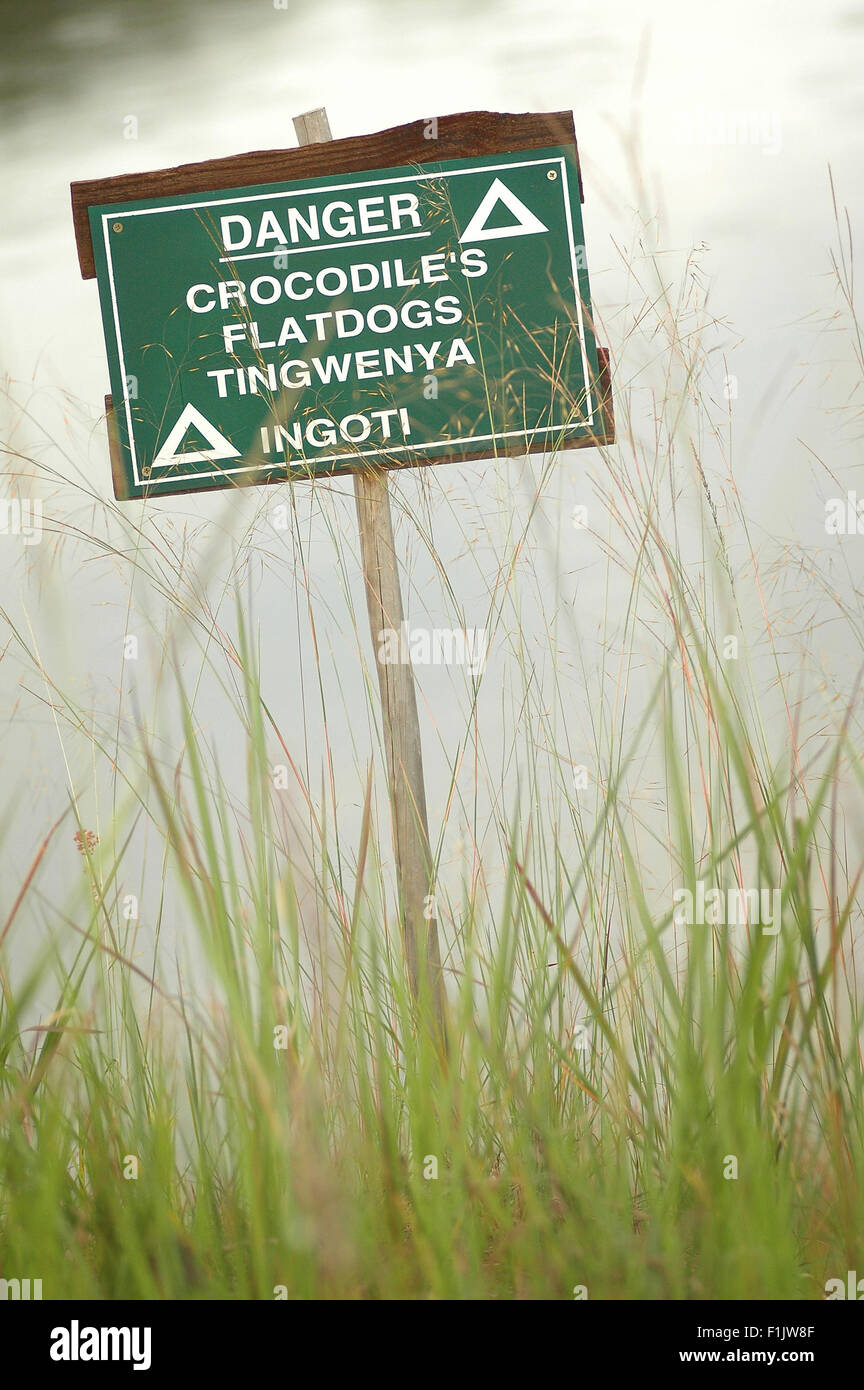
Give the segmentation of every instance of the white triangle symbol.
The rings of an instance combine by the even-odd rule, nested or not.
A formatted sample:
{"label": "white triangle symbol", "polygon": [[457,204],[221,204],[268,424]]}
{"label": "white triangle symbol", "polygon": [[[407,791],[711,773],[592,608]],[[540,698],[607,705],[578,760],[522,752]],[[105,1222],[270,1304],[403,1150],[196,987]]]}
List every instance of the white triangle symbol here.
{"label": "white triangle symbol", "polygon": [[[545,232],[549,230],[500,179],[496,177],[460,238],[460,242],[505,238]],[[485,223],[491,211],[501,201],[513,214],[518,221],[513,226],[486,228]]]}
{"label": "white triangle symbol", "polygon": [[[212,462],[240,457],[240,451],[222,434],[191,404],[187,404],[153,460],[152,468],[171,467],[178,463]],[[213,447],[205,451],[194,450],[175,452],[181,444],[190,426],[194,427]]]}

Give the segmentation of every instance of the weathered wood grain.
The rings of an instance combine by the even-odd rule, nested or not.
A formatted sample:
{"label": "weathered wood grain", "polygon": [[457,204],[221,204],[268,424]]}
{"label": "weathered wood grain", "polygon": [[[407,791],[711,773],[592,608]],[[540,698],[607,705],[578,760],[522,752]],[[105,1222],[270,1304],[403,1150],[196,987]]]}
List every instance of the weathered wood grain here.
{"label": "weathered wood grain", "polygon": [[437,118],[437,137],[427,138],[428,121],[417,121],[372,134],[304,145],[292,149],[261,151],[158,170],[76,182],[71,185],[73,221],[82,277],[88,279],[96,276],[88,213],[91,206],[247,187],[333,174],[426,163],[562,145],[576,145],[572,112],[513,114],[481,111]]}

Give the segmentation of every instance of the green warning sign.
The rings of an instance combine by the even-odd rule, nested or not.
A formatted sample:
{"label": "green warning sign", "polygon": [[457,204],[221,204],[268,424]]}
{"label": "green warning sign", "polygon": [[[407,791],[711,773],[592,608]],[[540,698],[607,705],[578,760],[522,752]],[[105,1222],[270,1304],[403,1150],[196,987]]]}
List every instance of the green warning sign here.
{"label": "green warning sign", "polygon": [[559,448],[605,437],[582,227],[575,146],[548,148],[89,207],[90,228],[111,373],[115,436],[128,496],[139,497],[487,455]]}

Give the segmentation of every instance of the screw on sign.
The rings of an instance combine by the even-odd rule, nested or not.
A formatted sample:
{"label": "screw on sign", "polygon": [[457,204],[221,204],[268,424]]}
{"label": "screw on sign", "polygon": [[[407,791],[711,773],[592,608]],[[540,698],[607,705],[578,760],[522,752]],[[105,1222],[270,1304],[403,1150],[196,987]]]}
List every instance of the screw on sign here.
{"label": "screw on sign", "polygon": [[[595,341],[581,217],[581,178],[571,113],[517,116],[482,112],[439,118],[433,143],[421,121],[368,136],[332,141],[323,110],[294,120],[301,146],[71,185],[81,274],[98,282],[111,385],[106,404],[115,495],[123,501],[353,473],[372,638],[403,620],[386,478],[389,469],[610,443],[614,438],[608,355]],[[427,827],[414,680],[410,666],[378,663],[402,922],[409,973],[416,995],[432,999],[442,1031],[444,997],[435,920],[423,912],[435,883]]]}

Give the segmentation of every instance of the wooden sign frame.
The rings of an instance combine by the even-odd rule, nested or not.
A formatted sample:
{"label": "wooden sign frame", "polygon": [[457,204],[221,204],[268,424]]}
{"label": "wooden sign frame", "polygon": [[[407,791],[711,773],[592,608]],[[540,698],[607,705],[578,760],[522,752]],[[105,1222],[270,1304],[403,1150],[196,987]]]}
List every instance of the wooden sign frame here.
{"label": "wooden sign frame", "polygon": [[[513,114],[478,111],[405,124],[373,134],[310,144],[284,150],[262,151],[159,170],[76,182],[71,185],[72,210],[78,256],[83,279],[95,278],[96,270],[88,212],[92,206],[223,190],[342,173],[510,153],[568,145],[578,152],[572,113]],[[409,455],[403,460],[345,462],[332,476],[446,464],[550,452],[547,440],[540,438],[506,441],[456,454]],[[599,381],[592,383],[597,392],[600,426],[596,433],[566,440],[561,450],[612,444],[616,438],[608,350],[597,344]],[[119,501],[130,497],[116,431],[112,396],[106,395],[105,402],[114,491]],[[259,486],[291,480],[283,475],[233,480],[236,487]],[[194,493],[225,488],[221,483],[196,485]],[[579,169],[580,202],[585,200]]]}

